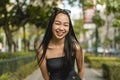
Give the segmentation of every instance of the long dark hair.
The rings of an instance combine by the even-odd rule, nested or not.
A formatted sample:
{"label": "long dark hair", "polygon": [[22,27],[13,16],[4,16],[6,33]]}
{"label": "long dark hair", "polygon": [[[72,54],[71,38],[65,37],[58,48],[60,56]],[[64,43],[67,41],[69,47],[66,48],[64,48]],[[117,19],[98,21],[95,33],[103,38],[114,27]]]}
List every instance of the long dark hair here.
{"label": "long dark hair", "polygon": [[60,13],[66,14],[68,16],[69,20],[70,23],[68,24],[70,25],[69,28],[70,26],[69,31],[65,38],[64,47],[64,52],[65,56],[64,61],[64,66],[66,66],[66,67],[71,65],[72,63],[71,64],[72,61],[71,60],[73,53],[76,53],[76,49],[75,44],[78,43],[79,45],[79,42],[76,37],[74,32],[72,24],[69,13],[65,10],[67,9],[60,9],[56,11],[50,16],[50,18],[47,29],[46,30],[45,34],[41,43],[38,49],[36,57],[37,56],[38,58],[39,53],[39,49],[42,48],[43,52],[41,58],[39,58],[38,63],[39,64],[41,64],[42,61],[46,54],[46,53],[48,46],[49,43],[52,37],[52,33],[53,35],[52,30],[52,26],[56,16]]}

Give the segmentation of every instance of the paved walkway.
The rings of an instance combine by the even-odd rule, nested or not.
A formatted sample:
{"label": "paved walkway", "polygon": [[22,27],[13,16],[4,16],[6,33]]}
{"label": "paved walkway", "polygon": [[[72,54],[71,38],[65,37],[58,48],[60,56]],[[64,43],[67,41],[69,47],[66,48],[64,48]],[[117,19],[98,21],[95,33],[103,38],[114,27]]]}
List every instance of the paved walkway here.
{"label": "paved walkway", "polygon": [[[97,70],[89,68],[88,69],[88,65],[86,63],[85,66],[85,73],[84,80],[106,80],[104,79],[103,79],[102,74],[102,70]],[[30,75],[26,78],[23,80],[43,80],[40,70],[41,69],[38,69],[36,70]]]}

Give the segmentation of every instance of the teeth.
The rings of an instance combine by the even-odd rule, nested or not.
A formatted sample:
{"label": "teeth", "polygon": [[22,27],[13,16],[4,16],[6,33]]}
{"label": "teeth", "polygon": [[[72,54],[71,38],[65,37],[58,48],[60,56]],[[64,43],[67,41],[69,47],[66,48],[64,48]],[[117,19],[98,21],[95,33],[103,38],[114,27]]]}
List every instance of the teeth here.
{"label": "teeth", "polygon": [[57,34],[62,35],[64,33],[59,33]]}
{"label": "teeth", "polygon": [[56,31],[59,32],[58,28]]}
{"label": "teeth", "polygon": [[59,35],[60,33],[60,35],[64,33],[62,32],[58,32]]}
{"label": "teeth", "polygon": [[63,33],[66,32],[64,29]]}
{"label": "teeth", "polygon": [[[58,29],[56,31],[60,33],[61,32],[62,33],[66,32],[65,30],[61,31]],[[59,31],[60,31],[60,32]]]}
{"label": "teeth", "polygon": [[58,34],[64,34],[62,32],[58,32]]}
{"label": "teeth", "polygon": [[65,30],[61,30],[57,29],[56,31],[58,35],[63,35],[66,31]]}

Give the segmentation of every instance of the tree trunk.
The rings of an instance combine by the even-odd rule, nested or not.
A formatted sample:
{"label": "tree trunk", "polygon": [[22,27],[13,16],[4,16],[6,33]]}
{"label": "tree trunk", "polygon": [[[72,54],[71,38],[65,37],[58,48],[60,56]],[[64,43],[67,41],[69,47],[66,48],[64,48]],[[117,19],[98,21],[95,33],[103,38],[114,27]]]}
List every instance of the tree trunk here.
{"label": "tree trunk", "polygon": [[6,24],[3,28],[5,32],[8,44],[9,50],[10,52],[14,52],[13,47],[13,43],[12,36],[11,32],[10,32],[8,27],[10,27]]}
{"label": "tree trunk", "polygon": [[23,28],[23,32],[24,40],[23,38],[24,46],[24,51],[27,51],[27,47],[26,34],[26,30],[24,25]]}
{"label": "tree trunk", "polygon": [[7,15],[7,10],[5,5],[4,7],[4,11],[5,9],[4,14],[4,18],[5,24],[3,28],[5,32],[7,38],[9,50],[11,52],[13,52],[12,49],[13,44],[12,35],[9,28]]}
{"label": "tree trunk", "polygon": [[[107,16],[109,15],[106,15],[106,32],[104,38],[105,36],[104,41],[106,41],[108,39],[109,31],[110,26],[113,19],[113,16],[111,15]],[[108,45],[105,43],[103,43],[103,48],[105,48],[103,49],[107,48]],[[105,52],[102,54],[105,55]],[[106,50],[104,50],[104,51],[105,51]]]}

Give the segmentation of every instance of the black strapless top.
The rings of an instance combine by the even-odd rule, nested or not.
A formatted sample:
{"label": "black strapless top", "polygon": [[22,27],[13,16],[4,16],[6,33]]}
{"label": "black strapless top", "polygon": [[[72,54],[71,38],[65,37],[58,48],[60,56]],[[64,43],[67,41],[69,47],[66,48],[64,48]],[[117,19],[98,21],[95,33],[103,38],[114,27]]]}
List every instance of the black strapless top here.
{"label": "black strapless top", "polygon": [[[75,57],[72,57],[72,69],[70,69],[69,73],[67,72],[67,70],[64,66],[63,68],[63,63],[64,57],[57,57],[59,58],[55,58],[47,59],[47,68],[50,75],[50,77],[51,79],[49,80],[73,80],[72,76],[75,75],[76,75],[76,73],[74,67]],[[68,73],[68,75],[66,77],[66,72],[67,74]]]}

